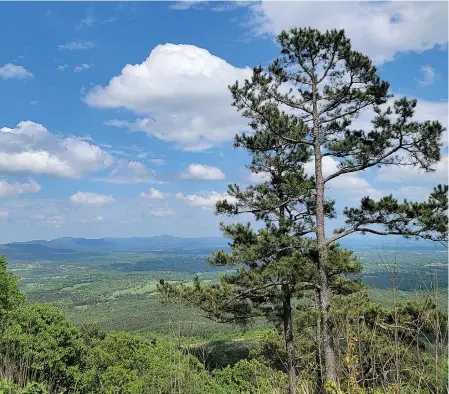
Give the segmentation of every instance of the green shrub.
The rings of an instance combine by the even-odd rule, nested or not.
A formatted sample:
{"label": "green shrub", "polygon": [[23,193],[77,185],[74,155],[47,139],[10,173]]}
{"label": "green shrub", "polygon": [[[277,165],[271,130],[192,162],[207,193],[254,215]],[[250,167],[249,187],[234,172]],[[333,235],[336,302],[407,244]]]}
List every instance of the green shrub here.
{"label": "green shrub", "polygon": [[238,362],[232,367],[229,366],[221,370],[214,370],[213,373],[216,384],[223,390],[219,393],[234,394],[269,394],[284,393],[287,385],[287,376],[281,372],[275,371],[267,366],[254,359],[252,360],[242,360]]}
{"label": "green shrub", "polygon": [[15,309],[10,312],[4,326],[4,330],[0,340],[0,355],[5,369],[4,373],[16,382],[25,379],[46,382],[56,390],[65,388],[74,387],[81,374],[83,363],[83,354],[85,350],[85,345],[77,329],[64,315],[59,309],[43,304],[32,303]]}
{"label": "green shrub", "polygon": [[36,382],[31,382],[27,383],[25,387],[21,388],[18,386],[7,380],[0,380],[0,394],[48,394],[48,392],[44,385]]}

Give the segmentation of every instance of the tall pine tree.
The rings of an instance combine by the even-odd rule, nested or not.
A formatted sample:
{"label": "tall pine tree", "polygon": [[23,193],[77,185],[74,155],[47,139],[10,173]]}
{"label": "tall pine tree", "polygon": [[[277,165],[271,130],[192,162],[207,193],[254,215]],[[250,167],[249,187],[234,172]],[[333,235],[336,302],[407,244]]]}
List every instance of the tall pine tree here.
{"label": "tall pine tree", "polygon": [[[266,72],[262,67],[254,68],[252,77],[241,85],[237,82],[230,88],[234,99],[233,105],[248,119],[253,130],[253,138],[260,135],[273,137],[273,145],[282,139],[290,148],[310,153],[314,167],[314,177],[310,189],[308,210],[296,219],[307,224],[300,236],[312,231],[315,235],[316,246],[317,296],[320,319],[317,325],[322,353],[323,383],[333,384],[338,380],[332,332],[331,309],[331,271],[330,248],[335,241],[353,233],[405,236],[447,242],[447,185],[438,185],[425,203],[400,202],[391,196],[387,196],[378,201],[365,197],[359,208],[345,208],[346,227],[337,231],[332,237],[325,234],[325,219],[333,202],[326,200],[325,190],[330,181],[344,175],[363,171],[373,167],[392,166],[411,166],[430,172],[440,159],[441,137],[444,129],[440,123],[435,121],[418,122],[413,120],[416,101],[403,98],[396,100],[392,106],[381,108],[392,96],[389,92],[389,84],[381,80],[368,57],[351,49],[351,43],[342,31],[333,30],[322,33],[314,29],[307,28],[281,32],[277,39],[281,49],[281,56],[273,61]],[[369,107],[376,112],[370,130],[351,129],[352,120]],[[325,177],[323,170],[323,158],[330,158],[337,162],[337,171]],[[297,166],[303,168],[305,161],[297,161]]]}
{"label": "tall pine tree", "polygon": [[[292,394],[297,392],[292,304],[300,297],[314,296],[317,288],[316,249],[312,240],[302,237],[314,230],[313,215],[314,197],[312,192],[314,180],[304,172],[303,165],[310,161],[310,152],[267,133],[259,133],[249,136],[244,134],[235,138],[235,146],[244,148],[252,154],[252,162],[249,168],[255,174],[263,174],[265,181],[242,190],[238,185],[230,185],[228,189],[229,199],[217,203],[216,212],[222,215],[233,216],[250,213],[256,221],[263,223],[262,228],[256,230],[249,224],[221,224],[224,236],[230,239],[231,253],[219,251],[209,260],[210,264],[232,269],[230,273],[222,276],[218,284],[205,285],[196,280],[193,287],[180,287],[161,281],[160,290],[168,296],[186,299],[206,311],[209,317],[222,321],[232,321],[244,324],[256,316],[266,316],[280,325],[284,335],[286,355],[286,369],[289,379],[288,393]],[[361,266],[351,253],[340,249],[335,244],[331,249],[330,284],[337,293],[347,293],[358,289],[358,282],[344,278],[344,274],[360,272]],[[333,204],[325,204],[325,212],[328,217],[333,217]]]}

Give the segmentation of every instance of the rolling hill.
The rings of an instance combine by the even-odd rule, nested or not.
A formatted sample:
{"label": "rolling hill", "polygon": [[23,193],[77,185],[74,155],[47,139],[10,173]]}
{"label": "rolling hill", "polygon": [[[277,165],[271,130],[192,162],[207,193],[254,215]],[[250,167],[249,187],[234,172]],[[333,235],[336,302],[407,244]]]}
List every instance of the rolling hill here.
{"label": "rolling hill", "polygon": [[0,245],[0,254],[6,254],[10,260],[23,260],[46,259],[50,260],[59,259],[71,259],[100,256],[112,253],[122,252],[145,253],[159,253],[208,254],[213,250],[226,248],[228,240],[221,238],[181,238],[164,235],[152,237],[118,238],[107,238],[93,239],[64,237],[51,240],[36,240],[24,242],[17,242]]}

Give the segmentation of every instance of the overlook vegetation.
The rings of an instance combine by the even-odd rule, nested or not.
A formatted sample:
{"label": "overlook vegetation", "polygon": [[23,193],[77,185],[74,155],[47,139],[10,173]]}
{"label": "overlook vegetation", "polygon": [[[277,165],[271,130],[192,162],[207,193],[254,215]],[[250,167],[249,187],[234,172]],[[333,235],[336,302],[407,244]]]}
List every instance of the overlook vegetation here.
{"label": "overlook vegetation", "polygon": [[[83,240],[69,238],[1,246],[11,263],[8,267],[6,257],[0,258],[0,393],[114,393],[133,394],[192,393],[198,394],[341,393],[447,393],[447,249],[447,185],[436,185],[426,202],[399,201],[391,195],[377,200],[365,196],[357,207],[344,208],[345,226],[330,235],[326,224],[336,216],[335,202],[327,187],[333,179],[378,166],[413,166],[430,173],[439,161],[443,128],[438,121],[417,122],[413,118],[416,101],[401,97],[388,107],[389,83],[380,79],[369,58],[353,50],[343,31],[320,32],[313,29],[293,29],[278,36],[281,54],[267,69],[255,66],[251,79],[230,86],[234,106],[248,120],[253,133],[236,135],[234,147],[245,149],[251,156],[250,170],[265,180],[253,186],[229,185],[228,198],[216,204],[216,214],[236,218],[250,213],[258,226],[246,223],[221,224],[224,239],[181,240],[176,238]],[[406,247],[406,253],[392,247],[386,251],[345,246],[345,238],[356,233],[417,239],[436,243],[440,248]],[[352,120],[365,108],[372,108],[375,114],[370,131],[351,129]],[[327,157],[338,162],[335,172],[329,175],[323,173],[323,160]],[[306,164],[313,163],[314,175],[306,174]]]}
{"label": "overlook vegetation", "polygon": [[[29,296],[27,302],[18,288],[18,280],[6,268],[6,260],[2,260],[1,278],[2,294],[8,294],[2,300],[2,387],[3,393],[56,393],[61,392],[84,393],[174,393],[262,393],[285,392],[287,378],[283,361],[283,339],[276,325],[258,318],[243,331],[235,324],[214,322],[206,318],[194,307],[179,302],[163,303],[155,290],[159,278],[192,286],[192,274],[182,271],[182,265],[188,263],[180,255],[178,272],[151,271],[151,262],[147,266],[148,271],[106,271],[93,268],[106,262],[42,262],[38,264],[14,261],[8,265],[21,277],[21,286]],[[436,309],[431,300],[443,302],[448,298],[443,285],[439,290],[430,288],[432,276],[414,281],[408,289],[392,293],[390,278],[367,292],[386,307],[371,302],[365,297],[346,299],[337,317],[340,335],[345,339],[349,328],[365,338],[354,342],[367,345],[373,340],[376,347],[370,349],[370,357],[378,358],[378,367],[395,369],[390,356],[397,345],[401,355],[401,369],[411,370],[415,384],[421,380],[427,385],[440,374],[441,384],[445,384],[444,357],[439,359],[437,368],[432,342],[423,326],[415,328],[417,335],[423,329],[421,343],[418,349],[406,331],[401,333],[396,346],[385,327],[392,327],[397,317],[401,327],[416,323],[416,315],[434,327],[440,318],[439,351],[444,356],[446,331],[445,303]],[[316,367],[313,358],[313,316],[308,305],[294,310],[295,347],[298,352],[299,392],[313,392],[314,382],[311,375]],[[378,329],[349,320],[354,327],[347,326],[346,313],[363,313],[371,319],[377,318]],[[216,280],[217,272],[204,272],[200,277],[202,283]],[[424,261],[442,261],[438,253],[429,253]],[[414,366],[416,358],[424,358],[419,371]],[[430,392],[427,386],[418,391],[414,386],[410,392]],[[427,290],[413,291],[420,284],[429,286]],[[406,260],[415,254],[397,254]],[[414,261],[415,272],[419,272],[419,260]],[[443,281],[448,271],[439,271]],[[360,353],[367,357],[368,353],[362,348]],[[403,378],[408,379],[411,372],[404,373]],[[343,341],[341,353],[347,352]],[[102,389],[94,375],[103,382]],[[38,268],[48,265],[46,272]],[[386,271],[371,271],[372,275]],[[391,316],[395,309],[398,317]]]}

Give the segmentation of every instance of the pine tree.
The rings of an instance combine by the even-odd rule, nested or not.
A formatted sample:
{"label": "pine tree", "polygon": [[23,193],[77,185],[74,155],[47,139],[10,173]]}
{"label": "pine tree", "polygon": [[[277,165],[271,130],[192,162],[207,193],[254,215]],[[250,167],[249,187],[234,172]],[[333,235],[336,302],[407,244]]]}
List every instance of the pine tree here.
{"label": "pine tree", "polygon": [[[217,214],[232,216],[251,213],[255,220],[264,224],[261,229],[255,229],[249,224],[221,224],[224,236],[230,239],[231,252],[217,251],[209,261],[211,265],[233,269],[230,273],[223,275],[218,284],[204,285],[196,278],[193,287],[178,287],[162,281],[159,289],[166,295],[187,299],[207,312],[209,317],[222,321],[232,321],[245,324],[254,317],[265,316],[273,320],[283,328],[286,353],[286,368],[289,379],[288,393],[297,393],[296,372],[296,358],[293,337],[293,320],[292,305],[297,299],[315,295],[317,280],[315,242],[302,236],[313,231],[312,211],[313,203],[313,179],[305,173],[302,165],[310,161],[310,153],[299,146],[293,146],[282,139],[265,133],[259,133],[253,136],[242,135],[236,137],[235,145],[247,149],[252,155],[252,162],[249,168],[255,174],[264,174],[265,182],[242,189],[237,185],[230,185],[228,189],[229,199],[218,202],[216,209]],[[330,283],[338,293],[350,292],[358,289],[357,282],[344,278],[344,274],[359,272],[361,267],[357,259],[350,252],[339,249],[337,244],[328,251],[332,256],[332,264],[330,268]],[[333,214],[333,204],[326,204],[324,209],[330,218]]]}
{"label": "pine tree", "polygon": [[[253,139],[262,134],[268,141],[272,137],[273,145],[283,141],[289,148],[308,153],[314,166],[314,178],[309,182],[308,209],[296,218],[304,227],[301,236],[314,232],[316,243],[316,269],[318,278],[317,295],[320,318],[317,324],[323,364],[323,383],[332,384],[338,379],[332,333],[331,304],[332,297],[329,250],[334,241],[353,233],[388,235],[398,235],[447,242],[447,185],[438,185],[425,203],[400,202],[391,195],[375,201],[369,197],[362,199],[360,207],[345,209],[346,227],[337,231],[332,237],[326,236],[325,219],[331,212],[332,202],[326,199],[325,188],[330,181],[346,174],[357,173],[374,167],[393,166],[412,166],[429,173],[440,159],[441,139],[444,128],[436,121],[419,122],[412,120],[417,101],[404,98],[397,99],[392,106],[383,107],[392,96],[389,92],[389,84],[378,77],[376,69],[368,57],[351,49],[351,43],[342,30],[322,33],[312,28],[284,30],[276,39],[281,48],[281,56],[273,61],[266,72],[261,66],[254,68],[252,77],[241,85],[237,81],[230,89],[234,99],[233,104],[250,122]],[[365,109],[373,109],[375,113],[371,130],[351,129],[352,120]],[[338,169],[327,177],[323,172],[323,160],[326,156],[338,162]],[[304,161],[298,161],[296,166],[304,168]],[[291,184],[303,184],[301,177]],[[263,154],[264,147],[253,150]]]}

